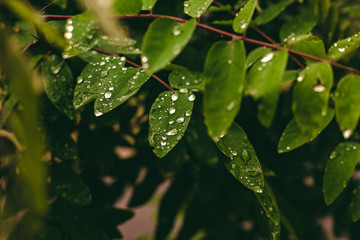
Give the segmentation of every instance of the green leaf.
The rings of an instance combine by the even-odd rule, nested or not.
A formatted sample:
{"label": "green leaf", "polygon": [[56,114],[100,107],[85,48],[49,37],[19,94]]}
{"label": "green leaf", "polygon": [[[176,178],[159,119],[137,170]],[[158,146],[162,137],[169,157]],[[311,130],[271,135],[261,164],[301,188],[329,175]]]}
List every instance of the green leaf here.
{"label": "green leaf", "polygon": [[194,18],[197,18],[201,16],[208,8],[213,1],[214,0],[190,0],[184,2],[184,13]]}
{"label": "green leaf", "polygon": [[58,0],[53,3],[59,6],[63,9],[66,9],[67,5],[67,0]]}
{"label": "green leaf", "polygon": [[195,29],[196,24],[196,20],[192,19],[183,24],[179,23],[174,20],[165,18],[159,18],[152,22],[145,34],[142,44],[142,48],[143,54],[141,59],[144,69],[146,69],[148,73],[152,73],[157,71],[161,69],[170,63],[181,51],[189,41]]}
{"label": "green leaf", "polygon": [[328,52],[328,58],[332,60],[336,60],[340,59],[359,48],[360,44],[360,33],[358,33],[346,39],[341,40],[333,44],[330,48]]}
{"label": "green leaf", "polygon": [[[301,36],[293,41],[289,41],[289,44],[291,44],[291,48],[296,51],[297,51],[321,58],[326,58],[326,54],[324,45],[323,41],[319,38],[310,34],[309,35],[305,35],[304,37]],[[312,62],[315,60],[313,60],[306,58],[307,62]]]}
{"label": "green leaf", "polygon": [[2,102],[2,106],[0,118],[0,128],[3,128],[14,109],[18,101],[14,95],[10,95],[7,100]]}
{"label": "green leaf", "polygon": [[294,2],[294,0],[282,0],[275,4],[270,4],[269,7],[264,10],[258,14],[259,15],[255,18],[254,23],[257,25],[261,25],[265,24],[269,22],[279,15],[281,13],[282,13],[287,6]]}
{"label": "green leaf", "polygon": [[232,26],[233,24],[233,20],[214,20],[212,23],[212,24],[217,25]]}
{"label": "green leaf", "polygon": [[283,132],[278,145],[278,152],[281,153],[292,151],[292,150],[301,146],[306,143],[311,141],[326,128],[333,118],[334,116],[334,110],[332,109],[328,109],[328,111],[324,121],[321,127],[321,128],[318,129],[318,133],[314,137],[310,139],[306,139],[301,133],[301,131],[296,122],[295,119],[292,119]]}
{"label": "green leaf", "polygon": [[254,12],[256,4],[257,4],[257,0],[249,0],[246,5],[242,8],[236,16],[233,23],[233,28],[235,32],[239,33],[243,33],[247,28],[248,27]]}
{"label": "green leaf", "polygon": [[283,78],[281,80],[281,84],[292,81],[296,80],[297,76],[299,72],[298,70],[289,70],[285,71]]}
{"label": "green leaf", "polygon": [[262,57],[267,53],[271,51],[271,49],[270,48],[262,47],[258,47],[249,53],[246,60],[247,62],[247,68],[251,67],[256,61]]}
{"label": "green leaf", "polygon": [[360,184],[358,183],[356,187],[353,191],[353,197],[350,205],[351,209],[352,217],[353,222],[357,221],[360,217]]}
{"label": "green leaf", "polygon": [[156,99],[150,110],[149,121],[149,138],[150,146],[154,147],[153,152],[160,158],[164,157],[168,152],[172,150],[182,137],[184,134],[191,117],[193,104],[195,97],[190,90],[182,89],[179,91],[167,91],[160,94]]}
{"label": "green leaf", "polygon": [[102,85],[98,97],[95,101],[94,109],[95,111],[95,115],[99,116],[110,111],[118,106],[123,103],[138,92],[141,87],[151,76],[147,74],[142,70],[137,68],[120,68],[119,66],[118,70],[112,74],[114,76],[110,76],[103,78]]}
{"label": "green leaf", "polygon": [[293,94],[293,100],[292,109],[296,122],[300,129],[303,136],[307,139],[312,139],[316,136],[323,125],[328,111],[328,103],[330,92],[333,82],[333,75],[331,67],[328,63],[321,62],[311,64],[304,70],[302,71],[297,79]]}
{"label": "green leaf", "polygon": [[293,37],[309,33],[314,27],[315,26],[317,22],[317,18],[313,15],[309,13],[306,12],[294,17],[284,23],[280,29],[280,39],[284,42]]}
{"label": "green leaf", "polygon": [[226,11],[224,12],[230,11],[232,10],[232,6],[228,4],[226,5],[224,5],[220,7],[221,6],[210,6],[207,10],[207,12],[221,12]]}
{"label": "green leaf", "polygon": [[45,59],[42,63],[41,68],[43,76],[45,91],[47,95],[51,101],[57,108],[71,119],[74,119],[75,115],[73,104],[74,88],[74,83],[72,73],[70,69],[63,59],[56,55],[52,55]]}
{"label": "green leaf", "polygon": [[142,0],[142,10],[151,10],[154,6],[156,4],[157,0]]}
{"label": "green leaf", "polygon": [[293,240],[301,240],[301,236],[303,235],[302,230],[300,223],[299,215],[285,199],[280,196],[277,196],[277,201],[280,212],[281,222],[285,227],[287,229]]}
{"label": "green leaf", "polygon": [[194,72],[192,72],[186,69],[187,70],[177,70],[170,73],[169,78],[169,82],[171,86],[175,88],[182,89],[184,88],[189,89],[193,91],[204,91],[204,77],[202,73]]}
{"label": "green leaf", "polygon": [[338,145],[333,151],[330,156],[325,168],[324,180],[323,191],[325,202],[329,206],[340,194],[346,186],[358,162],[360,155],[360,144],[353,142],[343,142]]}
{"label": "green leaf", "polygon": [[63,130],[62,132],[59,131],[55,133],[53,132],[50,137],[50,144],[49,142],[51,152],[53,157],[57,157],[63,161],[73,161],[78,159],[79,157],[79,153],[77,144],[68,134],[64,134]]}
{"label": "green leaf", "polygon": [[[114,0],[113,5],[113,7],[116,13],[122,15],[131,14],[135,14],[139,13],[142,8],[143,3],[142,0],[130,0],[132,1],[126,0]],[[149,3],[148,3],[146,4],[151,4]]]}
{"label": "green leaf", "polygon": [[261,99],[259,105],[258,117],[260,121],[264,126],[269,127],[273,119],[276,109],[279,93],[280,83],[286,68],[288,57],[287,51],[282,50],[275,52],[273,51],[268,53],[262,58],[254,64],[249,73],[247,77],[248,81],[246,92],[251,95],[257,100]]}
{"label": "green leaf", "polygon": [[226,134],[227,130],[231,125],[240,108],[244,86],[246,65],[244,44],[238,40],[229,42],[218,42],[213,45],[209,51],[206,60],[204,69],[205,81],[204,107],[205,123],[207,125],[209,134],[213,139],[218,140],[222,135]]}
{"label": "green leaf", "polygon": [[351,74],[349,74],[341,79],[338,85],[334,96],[335,102],[336,119],[343,133],[344,138],[346,139],[350,137],[354,131],[358,122],[360,115],[360,76]]}
{"label": "green leaf", "polygon": [[319,2],[319,6],[320,18],[321,22],[324,22],[326,20],[329,13],[330,8],[332,5],[331,0],[320,0]]}
{"label": "green leaf", "polygon": [[280,224],[280,211],[279,211],[275,195],[272,190],[269,184],[265,181],[264,184],[263,192],[261,193],[254,193],[262,207],[266,214],[276,226]]}
{"label": "green leaf", "polygon": [[56,193],[62,197],[69,202],[76,205],[90,205],[92,201],[92,197],[90,191],[88,187],[78,174],[73,171],[66,163],[62,163],[55,166],[55,170],[52,175],[52,183],[55,189]]}
{"label": "green leaf", "polygon": [[259,193],[263,192],[264,183],[264,179],[262,170],[261,165],[251,144],[248,139],[246,134],[240,126],[239,126],[234,121],[227,134],[223,137],[216,143],[219,148],[226,156],[230,158],[230,161],[225,162],[225,165],[231,174],[246,187],[254,191]]}

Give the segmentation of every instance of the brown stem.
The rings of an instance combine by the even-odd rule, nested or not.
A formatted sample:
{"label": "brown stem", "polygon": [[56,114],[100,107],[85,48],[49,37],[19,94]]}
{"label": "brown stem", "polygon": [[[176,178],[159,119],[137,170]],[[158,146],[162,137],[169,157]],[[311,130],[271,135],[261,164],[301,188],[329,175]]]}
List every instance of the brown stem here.
{"label": "brown stem", "polygon": [[57,1],[55,0],[53,1],[41,9],[40,12],[43,12],[44,11],[49,7]]}
{"label": "brown stem", "polygon": [[[174,89],[164,81],[160,78],[154,74],[152,74],[152,77],[167,88],[172,91],[174,91]],[[92,49],[98,52],[102,53],[106,55],[114,56],[118,56],[118,54],[115,54],[98,48],[94,48]],[[137,68],[142,68],[141,66],[129,60],[126,60],[126,64],[127,63]]]}
{"label": "brown stem", "polygon": [[[330,64],[336,67],[341,68],[350,72],[355,73],[360,75],[360,71],[350,67],[337,63],[333,61],[321,58],[304,53],[293,50],[289,48],[253,39],[248,38],[240,35],[234,34],[209,26],[199,23],[195,23],[199,27],[208,30],[221,35],[229,37],[233,39],[239,39],[253,44],[267,47],[279,50],[285,50],[293,54],[319,62],[325,62]],[[168,18],[183,23],[187,22],[187,20],[180,18],[175,17],[166,15],[152,14],[140,14],[138,15],[124,15],[115,17],[118,19],[141,18]],[[70,18],[73,16],[65,15],[45,15],[44,18],[61,19],[65,19]]]}
{"label": "brown stem", "polygon": [[24,53],[32,46],[38,41],[35,40],[31,42],[26,45],[21,51],[22,55]]}

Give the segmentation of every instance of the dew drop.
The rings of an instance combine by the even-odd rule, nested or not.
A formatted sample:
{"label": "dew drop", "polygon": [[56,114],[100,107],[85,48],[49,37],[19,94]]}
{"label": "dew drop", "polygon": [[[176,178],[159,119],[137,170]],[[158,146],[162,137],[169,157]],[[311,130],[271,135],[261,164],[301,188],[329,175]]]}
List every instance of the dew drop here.
{"label": "dew drop", "polygon": [[171,114],[174,114],[176,111],[176,109],[172,107],[169,109],[169,113]]}
{"label": "dew drop", "polygon": [[68,40],[72,38],[72,33],[70,32],[65,32],[64,36],[66,40],[67,38]]}
{"label": "dew drop", "polygon": [[101,72],[100,76],[103,77],[105,77],[110,73],[106,70],[105,70]]}
{"label": "dew drop", "polygon": [[95,110],[95,113],[94,113],[96,117],[103,115],[103,113],[98,110]]}
{"label": "dew drop", "polygon": [[72,32],[73,30],[73,26],[71,25],[66,25],[66,31],[68,32]]}
{"label": "dew drop", "polygon": [[325,86],[321,85],[322,84],[318,84],[314,86],[313,89],[314,92],[318,92],[318,93],[322,92],[326,90]]}
{"label": "dew drop", "polygon": [[164,141],[162,141],[160,142],[161,146],[166,146],[166,142]]}
{"label": "dew drop", "polygon": [[171,97],[172,101],[176,101],[178,98],[178,94],[174,93],[174,95],[173,93]]}
{"label": "dew drop", "polygon": [[191,110],[187,110],[185,113],[185,116],[191,116],[192,112]]}
{"label": "dew drop", "polygon": [[178,130],[176,129],[173,129],[169,130],[166,134],[166,135],[171,136],[173,136],[177,134],[178,132]]}
{"label": "dew drop", "polygon": [[147,63],[148,62],[148,58],[146,56],[142,56],[141,60],[142,60],[143,63]]}
{"label": "dew drop", "polygon": [[177,123],[181,123],[184,122],[185,118],[184,120],[184,117],[178,117],[176,120]]}
{"label": "dew drop", "polygon": [[232,64],[232,60],[230,58],[228,61],[228,64]]}
{"label": "dew drop", "polygon": [[338,48],[339,52],[344,52],[345,50],[345,48]]}
{"label": "dew drop", "polygon": [[112,95],[112,93],[110,92],[106,92],[104,96],[106,97],[104,98],[108,98],[107,99],[111,97]]}
{"label": "dew drop", "polygon": [[173,29],[172,32],[174,36],[177,36],[181,34],[181,30],[180,25],[176,25]]}
{"label": "dew drop", "polygon": [[83,81],[83,77],[81,76],[80,75],[77,79],[77,83],[79,84]]}
{"label": "dew drop", "polygon": [[233,109],[235,105],[235,101],[231,101],[227,106],[228,107],[226,107],[228,111],[232,110]]}
{"label": "dew drop", "polygon": [[298,82],[302,82],[304,79],[304,75],[302,74],[300,74],[297,79]]}
{"label": "dew drop", "polygon": [[183,93],[187,93],[188,91],[188,89],[187,89],[183,88],[185,89],[180,89],[180,92]]}
{"label": "dew drop", "polygon": [[347,139],[351,136],[352,132],[352,130],[350,129],[345,129],[347,130],[343,131],[343,136],[346,140]]}
{"label": "dew drop", "polygon": [[269,53],[262,58],[261,61],[263,63],[269,62],[273,57],[274,55],[275,54],[271,52]]}
{"label": "dew drop", "polygon": [[194,94],[190,94],[188,98],[188,100],[192,102],[193,101],[194,101],[196,97],[195,96]]}
{"label": "dew drop", "polygon": [[190,5],[189,1],[185,1],[184,3],[184,7],[189,7]]}

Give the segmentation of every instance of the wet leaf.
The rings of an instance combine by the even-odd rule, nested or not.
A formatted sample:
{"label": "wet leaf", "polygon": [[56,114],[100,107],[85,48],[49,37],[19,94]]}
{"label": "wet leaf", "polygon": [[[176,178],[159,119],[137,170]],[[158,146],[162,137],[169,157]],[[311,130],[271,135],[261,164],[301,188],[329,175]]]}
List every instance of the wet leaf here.
{"label": "wet leaf", "polygon": [[[313,56],[321,58],[326,58],[326,54],[324,44],[322,40],[317,37],[310,34],[308,35],[298,37],[300,38],[295,38],[295,40],[291,40],[290,39],[289,44],[291,44],[291,47],[293,50],[308,54],[312,56]],[[314,60],[307,58],[305,58],[307,62],[314,62]]]}
{"label": "wet leaf", "polygon": [[276,109],[281,81],[283,77],[286,68],[288,57],[287,51],[281,50],[276,52],[272,51],[263,56],[260,60],[255,63],[251,69],[247,77],[248,83],[246,90],[247,93],[253,96],[255,100],[260,100],[259,105],[258,117],[260,121],[265,127],[269,127],[271,125]]}
{"label": "wet leaf", "polygon": [[186,69],[187,70],[177,70],[170,73],[169,78],[170,85],[175,88],[180,89],[186,88],[187,89],[194,91],[203,91],[204,89],[204,77],[202,73],[196,72],[192,72]]}
{"label": "wet leaf", "polygon": [[55,166],[55,170],[52,176],[52,184],[57,194],[69,202],[76,205],[90,205],[92,200],[92,196],[88,187],[78,174],[73,171],[66,163],[62,163]]}
{"label": "wet leaf", "polygon": [[201,16],[208,8],[213,1],[214,0],[189,0],[184,2],[184,13],[194,18],[197,18]]}
{"label": "wet leaf", "polygon": [[350,137],[354,131],[357,125],[360,115],[360,76],[351,74],[349,74],[341,79],[338,85],[334,96],[335,102],[336,119],[343,133],[344,138],[346,139]]}
{"label": "wet leaf", "polygon": [[315,63],[311,64],[304,70],[300,74],[297,79],[293,94],[293,101],[292,108],[296,122],[300,129],[303,136],[307,139],[313,139],[318,133],[319,129],[321,129],[324,123],[328,110],[328,103],[330,92],[333,82],[333,75],[331,67],[328,63],[320,62],[322,63]]}
{"label": "wet leaf", "polygon": [[307,12],[306,12],[294,17],[284,23],[280,29],[280,39],[285,42],[293,37],[309,33],[314,27],[315,26],[317,22],[317,18],[313,15]]}
{"label": "wet leaf", "polygon": [[213,139],[218,140],[222,135],[226,134],[227,130],[231,125],[240,108],[244,86],[246,65],[244,44],[240,41],[236,40],[231,42],[216,42],[211,48],[208,53],[204,68],[205,82],[204,104],[205,124],[207,125],[209,134]]}
{"label": "wet leaf", "polygon": [[62,58],[55,55],[51,55],[46,59],[42,62],[41,68],[43,76],[45,91],[47,95],[51,101],[60,111],[66,115],[72,120],[75,116],[74,108],[73,106],[74,86],[74,82],[71,70]]}
{"label": "wet leaf", "polygon": [[275,195],[271,188],[269,184],[265,181],[263,191],[262,193],[255,193],[256,196],[260,204],[265,212],[266,217],[270,218],[272,222],[276,225],[280,225],[280,211],[279,211]]}
{"label": "wet leaf", "polygon": [[263,192],[264,180],[262,169],[260,163],[252,146],[248,139],[246,134],[240,126],[233,122],[227,134],[223,137],[216,143],[219,148],[226,156],[230,158],[229,161],[225,162],[225,165],[231,174],[246,187],[254,191],[259,193]]}
{"label": "wet leaf", "polygon": [[353,142],[342,142],[334,149],[329,158],[325,168],[324,179],[323,192],[326,205],[330,205],[340,194],[347,185],[348,181],[350,178],[360,157],[360,144]]}
{"label": "wet leaf", "polygon": [[281,153],[292,151],[294,149],[299,147],[308,142],[312,141],[315,137],[323,131],[326,127],[330,123],[334,116],[334,110],[332,109],[328,109],[328,111],[322,126],[321,127],[318,131],[318,132],[314,137],[314,138],[310,139],[307,140],[301,133],[301,131],[296,122],[295,119],[292,119],[283,132],[278,145],[278,152]]}
{"label": "wet leaf", "polygon": [[157,0],[142,0],[142,10],[151,10],[154,6],[156,4]]}
{"label": "wet leaf", "polygon": [[258,14],[259,15],[255,18],[254,23],[257,25],[262,25],[270,22],[271,21],[281,13],[284,11],[287,6],[294,2],[294,0],[282,0],[275,4],[273,4],[271,3],[268,7]]}
{"label": "wet leaf", "polygon": [[333,60],[337,60],[342,58],[349,54],[349,53],[353,52],[359,48],[360,44],[360,33],[358,33],[354,35],[345,39],[335,42],[330,48],[328,52],[328,58]]}
{"label": "wet leaf", "polygon": [[193,105],[195,98],[194,94],[186,89],[183,89],[179,91],[167,91],[160,94],[156,99],[151,108],[149,118],[149,140],[150,146],[154,147],[153,151],[158,157],[162,158],[170,151],[171,151],[183,136],[191,117]]}
{"label": "wet leaf", "polygon": [[270,48],[262,47],[258,47],[249,53],[246,59],[248,68],[252,66],[253,64],[267,53],[271,51],[271,49]]}
{"label": "wet leaf", "polygon": [[143,67],[149,73],[153,73],[161,69],[170,63],[182,50],[189,41],[195,29],[196,20],[192,19],[183,24],[171,19],[165,18],[159,18],[152,22],[144,36],[142,44],[142,51],[143,53],[141,59]]}
{"label": "wet leaf", "polygon": [[239,33],[243,33],[248,27],[254,12],[256,4],[257,4],[257,0],[249,0],[246,5],[242,8],[236,16],[233,23],[233,28],[235,32]]}

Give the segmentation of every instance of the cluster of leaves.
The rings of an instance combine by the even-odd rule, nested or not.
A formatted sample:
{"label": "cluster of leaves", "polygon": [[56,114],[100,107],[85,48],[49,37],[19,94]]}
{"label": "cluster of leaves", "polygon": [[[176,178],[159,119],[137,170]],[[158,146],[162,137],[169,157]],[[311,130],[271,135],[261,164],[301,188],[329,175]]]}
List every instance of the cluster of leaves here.
{"label": "cluster of leaves", "polygon": [[[1,1],[1,95],[0,138],[5,150],[0,159],[1,194],[5,200],[0,219],[6,223],[16,214],[21,219],[7,239],[114,239],[123,237],[116,227],[133,216],[131,208],[143,205],[150,200],[159,185],[165,181],[172,182],[160,203],[155,239],[168,239],[179,213],[185,213],[181,229],[175,234],[177,239],[256,239],[262,236],[266,239],[326,239],[331,232],[324,233],[320,220],[333,215],[335,235],[347,234],[356,240],[360,234],[357,221],[360,217],[360,183],[357,178],[360,147],[357,125],[360,117],[360,93],[359,58],[360,34],[356,24],[348,24],[353,15],[346,9],[348,2],[331,0],[229,1],[225,5],[213,0],[172,1],[168,0],[115,0],[105,7],[97,1],[85,1],[85,5],[65,0],[52,2],[42,13],[45,21],[30,7],[19,0]],[[118,209],[113,206],[128,184],[135,188],[127,209]],[[109,11],[116,14],[121,23],[105,16]],[[36,10],[44,7],[36,1],[29,1]],[[145,177],[139,181],[138,176],[145,170]],[[270,43],[262,42],[263,35]]]}

